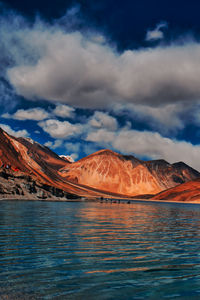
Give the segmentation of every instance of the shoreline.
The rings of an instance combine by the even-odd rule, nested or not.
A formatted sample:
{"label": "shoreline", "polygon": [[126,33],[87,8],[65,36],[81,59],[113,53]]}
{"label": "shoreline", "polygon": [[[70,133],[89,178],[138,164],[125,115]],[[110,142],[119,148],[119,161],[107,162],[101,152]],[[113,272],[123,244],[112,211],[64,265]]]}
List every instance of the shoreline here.
{"label": "shoreline", "polygon": [[200,204],[200,200],[188,201],[183,201],[163,200],[146,199],[142,199],[122,198],[106,198],[102,200],[98,198],[90,198],[86,197],[78,199],[67,199],[59,198],[55,199],[50,198],[44,199],[41,198],[41,199],[21,197],[10,198],[3,197],[5,198],[0,198],[0,201],[39,201],[46,202],[44,201],[51,202],[90,202],[107,203],[111,203],[116,204],[115,201],[121,201],[117,204],[124,203],[130,202],[127,204],[136,203],[134,202],[157,203],[166,203],[185,204]]}

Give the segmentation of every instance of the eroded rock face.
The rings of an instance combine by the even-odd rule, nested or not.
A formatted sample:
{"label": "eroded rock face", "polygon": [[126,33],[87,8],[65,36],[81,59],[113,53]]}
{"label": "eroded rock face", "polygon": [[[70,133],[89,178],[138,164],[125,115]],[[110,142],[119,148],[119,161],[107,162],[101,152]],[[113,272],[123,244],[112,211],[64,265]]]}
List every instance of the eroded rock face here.
{"label": "eroded rock face", "polygon": [[197,171],[182,163],[176,164],[170,164],[163,160],[150,161],[146,162],[138,159],[133,156],[124,156],[109,150],[101,150],[68,166],[66,166],[59,171],[60,175],[64,178],[75,183],[87,185],[101,190],[113,192],[133,196],[143,194],[155,194],[166,189],[199,177],[200,175]]}
{"label": "eroded rock face", "polygon": [[17,177],[16,175],[9,171],[2,171],[0,174],[0,199],[3,198],[15,199],[13,198],[22,199],[20,198],[29,199],[43,199],[41,200],[47,199],[51,200],[64,199],[74,199],[78,198],[76,194],[69,193],[53,186],[48,185],[34,180],[29,176],[25,174],[20,173]]}
{"label": "eroded rock face", "polygon": [[4,168],[12,169],[13,172],[18,171],[24,172],[36,178],[40,178],[42,181],[51,183],[57,179],[57,171],[62,167],[69,163],[61,158],[56,154],[49,149],[30,139],[22,138],[16,138],[9,135],[4,131],[0,128],[0,166]]}

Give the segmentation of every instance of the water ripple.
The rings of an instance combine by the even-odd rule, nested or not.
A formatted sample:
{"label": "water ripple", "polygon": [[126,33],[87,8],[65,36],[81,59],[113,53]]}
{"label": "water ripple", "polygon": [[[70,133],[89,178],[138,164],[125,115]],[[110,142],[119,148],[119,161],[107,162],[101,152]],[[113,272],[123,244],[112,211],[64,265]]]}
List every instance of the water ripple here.
{"label": "water ripple", "polygon": [[128,205],[122,204],[112,205],[108,203],[70,203],[3,201],[0,205],[0,299],[93,299],[97,300],[122,299],[190,299],[200,299],[200,206],[168,204],[138,203]]}

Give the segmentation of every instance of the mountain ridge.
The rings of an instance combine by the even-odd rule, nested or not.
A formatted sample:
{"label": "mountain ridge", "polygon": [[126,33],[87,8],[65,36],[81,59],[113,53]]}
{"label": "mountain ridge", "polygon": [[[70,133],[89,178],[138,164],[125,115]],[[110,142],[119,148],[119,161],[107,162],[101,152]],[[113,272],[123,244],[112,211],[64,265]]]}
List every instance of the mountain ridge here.
{"label": "mountain ridge", "polygon": [[96,152],[74,163],[70,166],[63,167],[59,172],[62,177],[70,181],[106,191],[110,191],[133,196],[143,194],[157,194],[163,190],[188,181],[195,179],[200,176],[199,172],[186,165],[180,167],[179,165],[171,164],[163,160],[159,160],[143,161],[131,155],[123,155],[108,149],[104,149]]}
{"label": "mountain ridge", "polygon": [[[16,180],[16,184],[19,184],[18,176],[29,176],[36,184],[40,189],[45,187],[45,185],[50,186],[49,190],[57,189],[69,194],[73,194],[82,197],[117,197],[122,198],[146,195],[155,195],[167,189],[172,188],[178,185],[200,177],[200,173],[189,166],[182,162],[171,164],[161,159],[157,160],[143,161],[132,155],[123,155],[108,149],[103,149],[72,163],[61,157],[48,148],[28,138],[18,138],[11,136],[0,128],[0,163],[2,176],[13,177],[12,181]],[[1,190],[7,190],[6,185]]]}

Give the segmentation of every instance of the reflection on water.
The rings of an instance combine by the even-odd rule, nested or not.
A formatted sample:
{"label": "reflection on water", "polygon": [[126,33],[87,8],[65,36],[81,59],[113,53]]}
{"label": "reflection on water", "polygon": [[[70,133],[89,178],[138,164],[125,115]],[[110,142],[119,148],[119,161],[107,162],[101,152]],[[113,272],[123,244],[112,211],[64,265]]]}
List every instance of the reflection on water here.
{"label": "reflection on water", "polygon": [[105,203],[30,202],[21,201],[10,202],[2,201],[0,207],[0,299],[124,299],[200,299],[200,205],[190,205],[154,203],[115,204]]}

